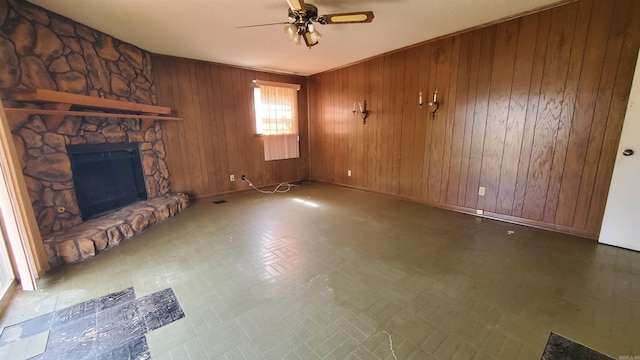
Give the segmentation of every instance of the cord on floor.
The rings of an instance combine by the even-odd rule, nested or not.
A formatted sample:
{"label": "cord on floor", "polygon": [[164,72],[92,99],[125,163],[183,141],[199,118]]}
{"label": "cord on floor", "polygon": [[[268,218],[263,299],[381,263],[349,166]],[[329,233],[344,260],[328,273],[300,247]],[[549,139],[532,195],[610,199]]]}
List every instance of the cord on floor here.
{"label": "cord on floor", "polygon": [[[271,191],[267,190],[263,190],[259,189],[253,185],[251,181],[245,176],[244,175],[243,180],[245,180],[250,184],[248,185],[257,191],[264,194],[285,193],[291,190],[292,187],[299,187],[299,185],[293,184],[292,184],[285,182],[281,183],[278,185],[272,190]],[[286,189],[284,188],[286,185]]]}
{"label": "cord on floor", "polygon": [[389,344],[390,350],[392,355],[395,360],[398,360],[394,351],[393,347],[393,343],[392,339],[391,334],[386,331],[383,330],[378,333],[382,333],[387,335],[389,339]]}

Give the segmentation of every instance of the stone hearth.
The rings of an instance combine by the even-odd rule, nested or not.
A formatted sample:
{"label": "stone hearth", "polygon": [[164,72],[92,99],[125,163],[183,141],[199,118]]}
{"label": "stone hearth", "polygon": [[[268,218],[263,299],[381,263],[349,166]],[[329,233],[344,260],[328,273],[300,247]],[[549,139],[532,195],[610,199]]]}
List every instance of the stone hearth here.
{"label": "stone hearth", "polygon": [[49,263],[53,268],[62,264],[80,262],[92,257],[98,253],[104,251],[145,230],[149,226],[161,222],[170,217],[175,215],[188,207],[188,195],[178,193],[159,197],[150,200],[138,202],[100,217],[86,221],[70,229],[53,233],[47,236],[43,240]]}

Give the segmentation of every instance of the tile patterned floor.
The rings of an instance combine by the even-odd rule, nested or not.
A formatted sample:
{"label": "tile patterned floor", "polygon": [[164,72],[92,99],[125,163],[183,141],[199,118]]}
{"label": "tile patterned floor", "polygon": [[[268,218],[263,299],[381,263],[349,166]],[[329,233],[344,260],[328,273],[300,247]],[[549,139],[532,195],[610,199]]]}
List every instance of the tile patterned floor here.
{"label": "tile patterned floor", "polygon": [[[184,317],[184,314],[173,291],[169,288],[136,300],[133,287],[93,299],[15,324],[4,327],[0,335],[0,357],[10,359],[61,359],[70,360],[93,359],[150,359],[150,354],[145,336],[147,333]],[[36,336],[44,338],[37,350],[32,344],[26,349],[20,344]]]}
{"label": "tile patterned floor", "polygon": [[186,316],[145,335],[152,359],[394,359],[388,342],[390,333],[396,359],[540,359],[552,331],[618,360],[640,354],[640,253],[602,245],[589,240],[454,213],[380,195],[323,184],[311,184],[285,194],[267,195],[249,192],[225,196],[226,203],[213,204],[213,199],[201,200],[172,220],[154,227],[90,261],[55,270],[39,281],[39,291],[17,293],[0,319],[1,328],[134,286],[138,298],[172,287]]}
{"label": "tile patterned floor", "polygon": [[614,359],[564,337],[555,333],[551,333],[543,354],[541,360],[614,360]]}

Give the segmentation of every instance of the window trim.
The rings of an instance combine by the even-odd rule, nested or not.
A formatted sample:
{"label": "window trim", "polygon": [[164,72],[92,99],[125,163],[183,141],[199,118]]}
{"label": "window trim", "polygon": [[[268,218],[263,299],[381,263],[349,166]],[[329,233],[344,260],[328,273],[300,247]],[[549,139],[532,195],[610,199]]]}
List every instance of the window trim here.
{"label": "window trim", "polygon": [[[253,85],[254,99],[255,132],[256,136],[262,137],[265,161],[292,159],[300,157],[300,145],[299,122],[298,95],[297,93],[301,88],[301,84],[275,82],[274,81],[252,80]],[[274,118],[268,117],[267,129],[270,131],[265,132],[265,124],[262,118],[263,111],[262,106],[262,91],[261,87],[278,88],[283,92],[281,99],[285,100],[281,102],[273,102],[275,114],[279,113],[276,109],[276,105],[283,106],[284,113],[280,112],[280,115],[285,115],[281,119],[279,115]],[[277,126],[281,121],[285,121],[284,126],[291,131],[283,134],[279,132],[276,128],[274,133],[273,125]],[[270,89],[268,96],[270,100],[275,95]],[[290,109],[290,116],[287,116],[286,109]],[[286,125],[288,120],[290,125]],[[296,139],[293,141],[292,135]]]}
{"label": "window trim", "polygon": [[296,90],[296,91],[300,91],[301,90],[301,86],[300,84],[290,83],[286,83],[270,81],[260,80],[256,79],[252,81],[255,87],[260,87],[261,85],[266,86],[281,87],[292,88]]}

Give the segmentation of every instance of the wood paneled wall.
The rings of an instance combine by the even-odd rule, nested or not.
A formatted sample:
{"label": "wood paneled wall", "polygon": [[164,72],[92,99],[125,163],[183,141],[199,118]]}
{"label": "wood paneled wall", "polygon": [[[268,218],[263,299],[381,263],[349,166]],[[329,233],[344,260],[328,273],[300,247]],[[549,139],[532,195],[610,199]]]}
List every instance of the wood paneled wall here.
{"label": "wood paneled wall", "polygon": [[[640,41],[640,0],[582,0],[574,3],[481,29],[442,39],[344,68],[310,77],[311,175],[313,179],[397,195],[446,208],[470,212],[481,209],[491,217],[597,238],[600,228]],[[426,103],[436,87],[441,104],[434,120],[427,109],[418,109],[418,92],[422,89]],[[366,125],[352,114],[353,102],[365,100],[370,111]],[[478,196],[479,185],[486,188],[486,196]]]}
{"label": "wood paneled wall", "polygon": [[[245,175],[257,186],[268,185],[309,178],[307,102],[307,79],[303,77],[274,74],[193,60],[157,55],[152,57],[155,81],[158,87],[158,103],[175,108],[178,116],[185,117],[183,122],[161,122],[163,138],[165,142],[167,163],[170,171],[172,191],[184,192],[196,198],[210,196],[249,188],[247,182],[241,181],[241,175]],[[299,110],[300,158],[265,162],[262,138],[255,134],[255,122],[253,106],[253,89],[251,84],[254,79],[302,84],[302,88],[298,93]],[[235,175],[235,183],[229,180],[229,174]]]}

